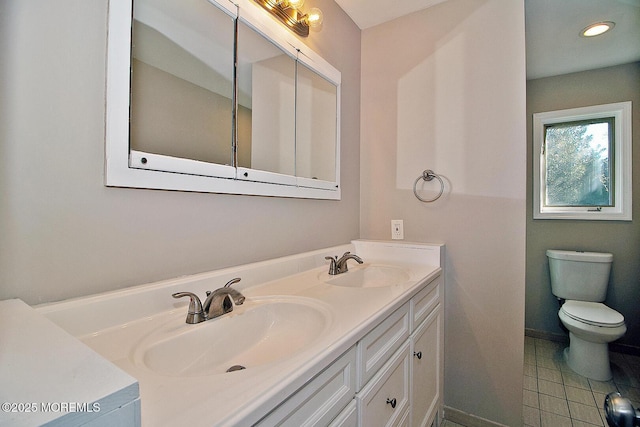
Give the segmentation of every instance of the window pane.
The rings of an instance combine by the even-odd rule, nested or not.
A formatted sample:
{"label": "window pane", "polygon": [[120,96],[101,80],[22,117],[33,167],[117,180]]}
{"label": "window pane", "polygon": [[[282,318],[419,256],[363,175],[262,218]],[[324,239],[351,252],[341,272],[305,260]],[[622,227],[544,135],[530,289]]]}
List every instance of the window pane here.
{"label": "window pane", "polygon": [[545,126],[545,152],[546,206],[582,206],[605,207],[613,205],[613,193],[611,180],[613,167],[612,143],[613,139],[613,125],[614,117],[588,121],[558,123]]}

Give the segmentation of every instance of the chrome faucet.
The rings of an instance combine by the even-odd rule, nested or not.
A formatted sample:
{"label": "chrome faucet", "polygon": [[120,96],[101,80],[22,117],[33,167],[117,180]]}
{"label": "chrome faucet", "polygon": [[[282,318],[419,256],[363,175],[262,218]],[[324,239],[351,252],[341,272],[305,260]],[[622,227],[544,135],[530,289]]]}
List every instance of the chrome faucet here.
{"label": "chrome faucet", "polygon": [[238,291],[229,286],[240,281],[240,278],[234,278],[228,282],[222,287],[212,292],[207,290],[207,297],[203,305],[198,296],[190,292],[178,292],[171,295],[175,298],[190,297],[190,301],[186,321],[189,324],[195,324],[218,317],[233,311],[233,304],[242,305],[246,298]]}
{"label": "chrome faucet", "polygon": [[329,275],[335,275],[344,273],[348,271],[347,260],[352,259],[356,261],[360,264],[364,261],[358,256],[349,252],[345,252],[339,260],[337,256],[333,257],[328,256],[324,259],[330,260]]}

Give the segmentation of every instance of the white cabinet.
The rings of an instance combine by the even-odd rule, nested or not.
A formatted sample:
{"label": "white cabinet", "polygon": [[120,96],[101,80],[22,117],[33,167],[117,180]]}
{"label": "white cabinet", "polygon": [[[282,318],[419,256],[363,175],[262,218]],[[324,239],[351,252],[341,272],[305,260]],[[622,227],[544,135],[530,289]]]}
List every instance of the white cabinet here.
{"label": "white cabinet", "polygon": [[[355,348],[353,347],[344,354],[317,376],[256,424],[258,426],[271,426],[310,427],[314,426],[323,427],[328,425],[353,399],[355,391]],[[348,426],[348,418],[343,425]]]}
{"label": "white cabinet", "polygon": [[330,427],[357,427],[357,406],[355,400],[353,400],[347,406],[329,426]]}
{"label": "white cabinet", "polygon": [[411,426],[416,427],[426,427],[431,426],[436,416],[439,423],[442,418],[442,402],[444,366],[443,361],[443,323],[442,302],[443,280],[440,276],[411,299],[412,327],[411,342],[412,368],[411,377],[412,381],[411,406]]}
{"label": "white cabinet", "polygon": [[410,300],[412,325],[411,323],[411,331],[415,331],[419,326],[433,311],[437,304],[438,304],[442,301],[443,283],[443,279],[440,275],[421,290]]}
{"label": "white cabinet", "polygon": [[[431,426],[439,411],[442,393],[442,356],[443,352],[442,343],[442,320],[441,305],[438,305],[415,331],[412,335],[411,340],[412,367],[411,374],[411,425],[415,427],[426,427]],[[439,421],[442,416],[438,416]]]}
{"label": "white cabinet", "polygon": [[357,395],[359,427],[379,426],[403,426],[426,427],[439,424],[442,417],[443,337],[442,305],[443,279],[439,276],[423,288],[406,303],[378,325],[358,343],[358,391]]}
{"label": "white cabinet", "polygon": [[383,427],[400,426],[407,415],[409,407],[409,380],[411,359],[409,342],[405,341],[401,347],[387,362],[357,395],[359,426],[364,427]]}
{"label": "white cabinet", "polygon": [[359,390],[374,376],[400,346],[409,338],[410,332],[410,308],[409,304],[404,304],[401,308],[397,310],[378,325],[362,339],[358,342],[357,349],[358,361],[359,367],[357,375],[357,386]]}
{"label": "white cabinet", "polygon": [[440,424],[442,417],[443,336],[442,307],[443,279],[439,276],[426,285],[401,307],[377,324],[348,351],[332,363],[322,372],[260,421],[257,425],[262,427],[269,426],[392,427],[428,427]]}

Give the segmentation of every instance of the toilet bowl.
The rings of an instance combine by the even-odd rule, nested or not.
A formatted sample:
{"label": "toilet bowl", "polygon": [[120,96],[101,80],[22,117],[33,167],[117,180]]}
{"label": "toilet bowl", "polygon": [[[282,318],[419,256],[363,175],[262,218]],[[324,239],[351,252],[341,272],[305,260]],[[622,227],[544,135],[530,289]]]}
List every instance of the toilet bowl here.
{"label": "toilet bowl", "polygon": [[606,381],[612,379],[608,348],[608,343],[617,340],[625,334],[627,328],[624,322],[624,318],[621,314],[601,303],[581,301],[567,300],[562,306],[558,313],[560,319],[565,327],[569,330],[570,340],[570,346],[564,350],[565,361],[572,370],[581,375],[599,381]]}

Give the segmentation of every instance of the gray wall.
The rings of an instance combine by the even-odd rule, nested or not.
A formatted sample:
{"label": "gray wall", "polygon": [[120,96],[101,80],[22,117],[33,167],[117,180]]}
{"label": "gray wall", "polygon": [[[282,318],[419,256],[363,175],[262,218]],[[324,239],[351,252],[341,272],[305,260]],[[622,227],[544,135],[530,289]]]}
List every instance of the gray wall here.
{"label": "gray wall", "polygon": [[0,2],[0,240],[0,299],[18,297],[31,304],[65,299],[345,243],[359,236],[360,30],[332,0],[310,1],[308,7],[319,6],[325,14],[324,28],[304,40],[342,72],[342,201],[323,201],[114,188],[103,186],[107,0],[4,0]]}
{"label": "gray wall", "polygon": [[[445,320],[445,406],[461,412],[510,426],[521,425],[524,339],[525,219],[526,186],[524,16],[523,0],[449,0],[426,10],[362,31],[361,233],[364,238],[390,239],[391,219],[404,219],[405,240],[446,243]],[[427,168],[443,175],[446,185],[444,195],[435,203],[421,203],[413,194],[413,182]],[[421,188],[424,197],[432,197],[439,184],[435,180]]]}
{"label": "gray wall", "polygon": [[640,63],[635,63],[590,71],[527,81],[527,143],[528,151],[527,188],[532,189],[532,114],[539,112],[626,101],[632,101],[633,129],[633,221],[533,220],[532,207],[532,190],[527,191],[527,254],[526,277],[526,328],[535,331],[566,336],[557,317],[558,303],[551,293],[549,278],[548,261],[545,255],[546,249],[559,249],[610,252],[614,258],[606,304],[622,313],[626,320],[628,331],[619,343],[627,346],[640,347],[640,142]]}

